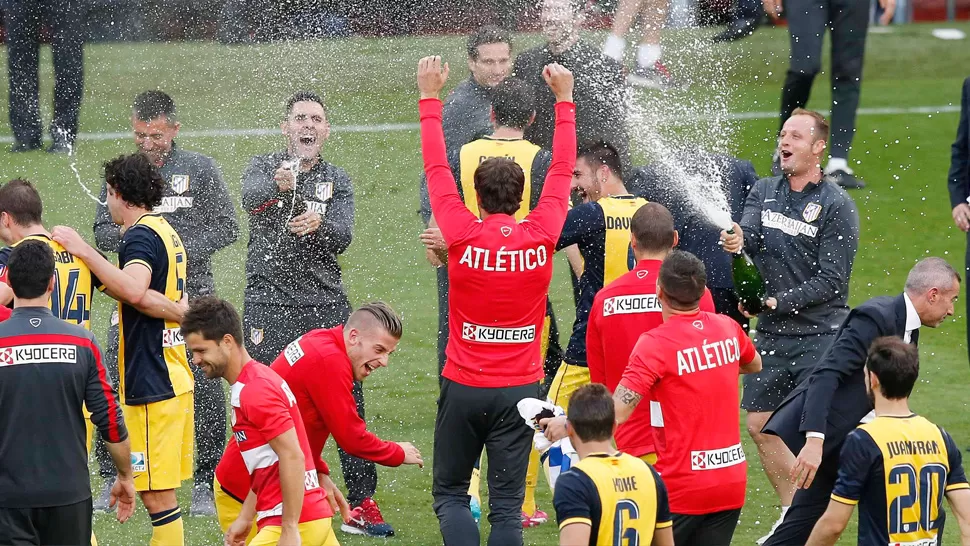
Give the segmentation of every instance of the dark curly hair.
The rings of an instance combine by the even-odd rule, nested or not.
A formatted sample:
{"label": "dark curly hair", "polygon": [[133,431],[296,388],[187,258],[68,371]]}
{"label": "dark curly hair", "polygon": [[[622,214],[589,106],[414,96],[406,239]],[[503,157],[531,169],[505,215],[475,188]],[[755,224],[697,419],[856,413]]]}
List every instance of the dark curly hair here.
{"label": "dark curly hair", "polygon": [[123,155],[104,163],[104,177],[106,182],[117,193],[123,201],[132,205],[151,210],[161,203],[165,183],[159,171],[147,156],[141,153],[136,153],[129,155]]}

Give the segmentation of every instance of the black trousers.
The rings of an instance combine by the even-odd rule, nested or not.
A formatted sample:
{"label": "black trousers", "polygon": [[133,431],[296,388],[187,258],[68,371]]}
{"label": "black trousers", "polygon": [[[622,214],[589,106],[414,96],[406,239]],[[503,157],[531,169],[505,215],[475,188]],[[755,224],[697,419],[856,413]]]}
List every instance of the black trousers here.
{"label": "black trousers", "polygon": [[516,405],[523,398],[537,396],[538,384],[501,388],[482,388],[465,386],[444,378],[441,388],[435,425],[433,479],[433,507],[438,519],[445,546],[478,546],[480,542],[479,529],[470,512],[468,489],[472,470],[484,447],[488,460],[489,520],[491,528],[488,544],[494,546],[519,546],[523,544],[521,514],[527,468],[533,432],[520,417]]}
{"label": "black trousers", "polygon": [[[970,232],[967,235],[967,244],[965,254],[965,274],[964,279],[970,278]],[[970,356],[970,328],[967,328],[968,356]],[[966,303],[967,317],[970,317],[970,298],[966,298]]]}
{"label": "black trousers", "polygon": [[[195,379],[194,398],[195,421],[194,426],[195,456],[196,466],[194,476],[194,486],[212,489],[214,472],[224,450],[227,434],[225,393],[222,378],[210,379],[194,364],[190,364]],[[105,350],[105,362],[115,388],[117,389],[119,380],[118,359],[118,325],[110,327],[108,332],[109,342]],[[95,453],[99,466],[99,474],[106,479],[115,477],[115,466],[100,436],[96,439]],[[190,351],[188,354],[190,363],[192,358]]]}
{"label": "black trousers", "polygon": [[800,489],[796,490],[791,506],[785,516],[783,521],[766,542],[764,546],[783,546],[802,545],[806,543],[815,525],[825,511],[829,503],[838,473],[838,453],[841,447],[832,454],[824,458],[809,489]]}
{"label": "black trousers", "polygon": [[709,514],[695,515],[672,514],[673,524],[674,543],[678,546],[730,546],[742,509],[738,509],[722,511]]}
{"label": "black trousers", "polygon": [[5,13],[8,60],[10,123],[14,137],[18,142],[39,147],[42,139],[42,126],[39,108],[39,89],[38,72],[41,25],[46,22],[50,30],[55,81],[54,88],[54,115],[50,129],[52,138],[56,141],[72,143],[77,135],[79,110],[83,93],[83,52],[85,9],[82,0],[8,0]]}
{"label": "black trousers", "polygon": [[88,546],[91,542],[92,528],[92,500],[91,497],[78,503],[55,507],[33,508],[0,508],[0,544],[13,546],[40,545]]}
{"label": "black trousers", "polygon": [[[350,308],[345,306],[329,307],[283,307],[275,305],[247,303],[244,308],[243,325],[246,346],[253,358],[268,365],[274,361],[290,342],[310,330],[320,328],[329,328],[345,323],[350,313]],[[375,496],[377,485],[377,473],[375,463],[348,454],[337,446],[349,504],[358,506],[363,500]],[[356,381],[353,392],[360,418],[365,419],[362,385]]]}
{"label": "black trousers", "polygon": [[787,0],[785,6],[790,35],[791,60],[782,92],[781,107],[781,125],[795,108],[802,107],[808,102],[814,78],[821,68],[823,38],[827,27],[831,32],[831,73],[832,95],[831,133],[829,155],[838,158],[848,158],[855,130],[855,119],[860,95],[865,45],[870,5],[869,0]]}

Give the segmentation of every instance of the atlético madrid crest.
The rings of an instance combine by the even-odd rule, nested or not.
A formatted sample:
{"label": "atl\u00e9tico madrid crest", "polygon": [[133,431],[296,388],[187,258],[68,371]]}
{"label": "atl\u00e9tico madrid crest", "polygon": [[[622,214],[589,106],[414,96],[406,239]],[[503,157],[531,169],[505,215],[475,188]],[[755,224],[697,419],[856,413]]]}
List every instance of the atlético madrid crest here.
{"label": "atl\u00e9tico madrid crest", "polygon": [[171,186],[173,190],[176,194],[182,194],[189,189],[189,175],[172,175],[171,180]]}
{"label": "atl\u00e9tico madrid crest", "polygon": [[816,220],[819,216],[822,210],[822,206],[818,203],[812,202],[807,205],[804,209],[802,214],[805,221],[810,223]]}
{"label": "atl\u00e9tico madrid crest", "polygon": [[264,338],[264,330],[261,328],[251,328],[250,338],[253,344],[256,345],[260,344]]}
{"label": "atl\u00e9tico madrid crest", "polygon": [[315,184],[315,195],[318,200],[326,202],[332,197],[333,189],[333,184],[329,182],[324,182]]}

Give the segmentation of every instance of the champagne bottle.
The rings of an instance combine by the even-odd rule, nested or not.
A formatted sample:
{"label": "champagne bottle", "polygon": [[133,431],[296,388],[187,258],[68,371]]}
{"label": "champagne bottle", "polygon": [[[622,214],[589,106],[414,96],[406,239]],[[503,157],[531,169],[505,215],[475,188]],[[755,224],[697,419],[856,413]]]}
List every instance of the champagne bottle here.
{"label": "champagne bottle", "polygon": [[[733,255],[732,266],[732,271],[735,293],[744,309],[750,314],[757,314],[764,310],[764,304],[765,294],[763,280],[760,273],[750,257],[743,249]],[[727,234],[734,234],[733,229],[728,229]]]}

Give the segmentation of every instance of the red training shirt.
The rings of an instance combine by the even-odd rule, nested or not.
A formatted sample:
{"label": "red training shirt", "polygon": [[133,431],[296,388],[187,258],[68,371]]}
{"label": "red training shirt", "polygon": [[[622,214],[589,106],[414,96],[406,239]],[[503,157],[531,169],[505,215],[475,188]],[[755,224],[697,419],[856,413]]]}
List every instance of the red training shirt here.
{"label": "red training shirt", "polygon": [[[657,280],[662,260],[640,260],[635,268],[619,277],[598,292],[593,302],[588,321],[586,343],[587,360],[591,382],[604,384],[611,392],[615,390],[626,368],[635,345],[642,334],[663,324],[661,306],[656,296]],[[651,413],[650,404],[641,403],[634,411],[630,418],[616,429],[615,440],[618,450],[639,457],[656,451],[654,434],[663,432],[651,426]],[[715,313],[713,298],[706,287],[700,303],[700,311]],[[651,403],[656,400],[651,396]]]}
{"label": "red training shirt", "polygon": [[294,427],[305,459],[304,499],[299,523],[327,518],[333,515],[324,490],[320,486],[296,399],[283,379],[276,372],[251,359],[243,368],[236,382],[231,385],[232,427],[234,439],[229,442],[238,446],[256,496],[257,524],[260,529],[267,525],[282,525],[283,499],[279,471],[279,458],[268,442]]}
{"label": "red training shirt", "polygon": [[694,314],[672,316],[662,325],[642,335],[636,345],[620,384],[639,394],[652,393],[660,403],[664,418],[665,444],[659,445],[656,468],[667,485],[671,512],[677,514],[696,515],[740,508],[744,503],[746,483],[746,459],[740,440],[738,386],[739,364],[752,361],[756,357],[755,346],[740,325],[729,317],[701,311]]}
{"label": "red training shirt", "polygon": [[[403,449],[396,443],[382,440],[366,429],[366,424],[358,415],[353,394],[353,374],[343,337],[343,325],[334,328],[312,330],[289,344],[272,365],[272,369],[286,381],[295,397],[303,422],[316,470],[329,475],[328,465],[320,458],[326,442],[332,433],[337,443],[349,454],[387,466],[396,467],[403,463],[405,456]],[[216,476],[221,486],[229,493],[238,498],[244,498],[249,489],[248,475],[237,470],[242,463],[241,458],[230,453],[230,445],[216,469]]]}
{"label": "red training shirt", "polygon": [[423,154],[432,210],[448,248],[450,334],[443,376],[460,384],[476,387],[499,387],[518,386],[537,382],[544,376],[543,361],[540,357],[540,340],[546,309],[546,300],[552,276],[552,257],[566,217],[570,184],[576,157],[575,104],[562,102],[556,104],[556,122],[551,163],[538,204],[520,223],[507,214],[493,214],[482,220],[471,213],[460,197],[447,158],[441,122],[441,102],[436,99],[424,99],[419,102]]}

